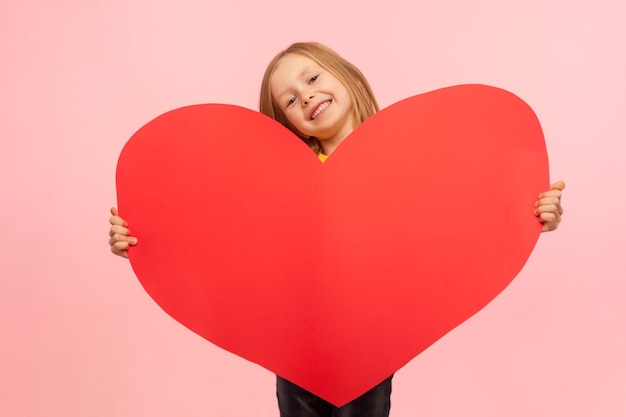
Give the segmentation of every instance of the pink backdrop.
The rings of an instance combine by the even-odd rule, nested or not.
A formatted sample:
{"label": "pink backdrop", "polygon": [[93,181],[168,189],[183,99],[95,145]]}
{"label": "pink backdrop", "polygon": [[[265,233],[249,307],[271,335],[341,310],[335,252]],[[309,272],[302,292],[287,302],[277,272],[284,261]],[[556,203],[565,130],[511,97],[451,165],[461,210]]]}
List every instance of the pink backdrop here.
{"label": "pink backdrop", "polygon": [[[127,262],[107,252],[108,208],[115,204],[114,171],[120,149],[138,127],[162,112],[192,103],[223,102],[255,108],[261,74],[272,55],[295,40],[318,40],[333,47],[364,70],[383,107],[410,95],[458,83],[485,83],[512,90],[536,110],[546,134],[553,179],[566,179],[565,219],[558,233],[543,235],[528,264],[513,284],[494,302],[402,369],[395,378],[392,416],[617,416],[626,414],[626,308],[622,298],[626,290],[626,223],[619,208],[624,205],[626,137],[623,100],[626,95],[625,8],[620,1],[598,0],[593,7],[566,0],[503,2],[495,0],[422,2],[391,0],[372,6],[357,1],[259,2],[236,0],[217,5],[204,1],[27,1],[4,1],[0,6],[0,182],[3,195],[0,218],[2,279],[0,283],[1,342],[0,371],[0,415],[7,416],[277,416],[272,374],[209,344],[171,319],[143,291]],[[497,209],[497,202],[485,202],[486,212]]]}

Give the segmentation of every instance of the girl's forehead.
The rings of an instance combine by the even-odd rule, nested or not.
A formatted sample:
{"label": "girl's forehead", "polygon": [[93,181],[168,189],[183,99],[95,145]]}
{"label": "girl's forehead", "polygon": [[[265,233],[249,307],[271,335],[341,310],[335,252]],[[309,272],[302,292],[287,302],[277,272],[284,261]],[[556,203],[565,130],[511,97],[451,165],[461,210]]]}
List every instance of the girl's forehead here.
{"label": "girl's forehead", "polygon": [[279,73],[283,74],[287,74],[292,73],[292,74],[299,73],[309,68],[319,68],[319,65],[315,61],[308,57],[302,55],[296,54],[289,54],[282,58],[278,63],[275,69],[274,74]]}

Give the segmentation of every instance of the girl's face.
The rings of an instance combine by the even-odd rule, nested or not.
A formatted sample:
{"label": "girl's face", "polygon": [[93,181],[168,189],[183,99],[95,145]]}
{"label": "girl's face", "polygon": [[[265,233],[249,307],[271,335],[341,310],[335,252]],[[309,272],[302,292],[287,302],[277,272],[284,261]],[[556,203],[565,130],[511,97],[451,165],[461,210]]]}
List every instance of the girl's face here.
{"label": "girl's face", "polygon": [[351,133],[355,126],[353,106],[347,89],[336,77],[309,58],[296,54],[289,54],[280,60],[270,80],[270,88],[274,104],[278,106],[292,125],[305,136],[314,137],[320,140],[325,153],[329,154],[345,137]]}

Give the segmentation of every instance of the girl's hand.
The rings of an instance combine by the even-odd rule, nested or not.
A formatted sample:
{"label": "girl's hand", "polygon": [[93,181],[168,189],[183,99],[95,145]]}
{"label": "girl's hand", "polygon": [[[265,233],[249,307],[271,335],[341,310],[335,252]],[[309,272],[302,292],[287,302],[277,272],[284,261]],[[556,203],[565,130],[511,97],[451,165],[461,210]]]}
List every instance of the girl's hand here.
{"label": "girl's hand", "polygon": [[540,194],[535,205],[536,208],[534,213],[539,219],[543,226],[542,232],[556,230],[560,222],[563,211],[561,204],[561,196],[566,184],[562,181],[558,181],[550,186],[550,190]]}
{"label": "girl's hand", "polygon": [[111,208],[111,212],[112,216],[109,220],[111,226],[109,234],[110,236],[109,244],[113,253],[128,259],[128,248],[137,244],[137,237],[130,237],[130,230],[126,227],[128,226],[125,220],[119,217],[117,208]]}

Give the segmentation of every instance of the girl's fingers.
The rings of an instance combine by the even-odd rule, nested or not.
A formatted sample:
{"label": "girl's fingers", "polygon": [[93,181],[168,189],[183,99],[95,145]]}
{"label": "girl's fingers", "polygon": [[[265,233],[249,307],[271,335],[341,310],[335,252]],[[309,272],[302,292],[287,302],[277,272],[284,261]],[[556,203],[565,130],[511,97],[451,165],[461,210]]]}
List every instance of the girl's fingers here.
{"label": "girl's fingers", "polygon": [[558,226],[561,220],[562,208],[561,210],[560,204],[543,204],[535,209],[535,214],[543,224],[542,231],[550,231],[555,230]]}
{"label": "girl's fingers", "polygon": [[115,254],[119,256],[121,256],[128,259],[128,255],[127,251],[129,246],[128,242],[120,241],[119,241],[112,244],[111,245],[111,251]]}
{"label": "girl's fingers", "polygon": [[563,210],[561,203],[562,192],[565,187],[565,183],[562,181],[558,181],[550,185],[550,190],[540,194],[535,205],[535,214],[543,224],[543,231],[551,231],[556,229],[560,223]]}
{"label": "girl's fingers", "polygon": [[137,242],[137,238],[130,236],[130,231],[127,227],[126,221],[119,216],[119,212],[117,208],[113,207],[110,209],[111,215],[109,222],[111,225],[109,232],[110,237],[109,242],[111,252],[121,257],[128,258],[128,251],[129,247],[135,245]]}
{"label": "girl's fingers", "polygon": [[562,215],[563,211],[562,207],[560,203],[560,198],[554,197],[546,197],[548,198],[543,198],[537,201],[535,207],[536,207],[535,214],[536,216],[541,212],[549,211],[551,210],[556,212],[560,215]]}
{"label": "girl's fingers", "polygon": [[558,181],[550,185],[550,190],[542,193],[538,196],[538,199],[540,199],[548,197],[554,197],[561,198],[562,194],[562,192],[565,188],[565,183],[562,181]]}
{"label": "girl's fingers", "polygon": [[550,189],[553,190],[563,191],[564,190],[566,185],[564,181],[558,181],[552,184],[551,183]]}
{"label": "girl's fingers", "polygon": [[543,224],[542,231],[545,232],[555,230],[560,222],[560,215],[550,212],[546,212],[539,215],[539,219]]}
{"label": "girl's fingers", "polygon": [[555,219],[560,221],[561,215],[559,211],[557,206],[553,205],[548,205],[540,207],[536,210],[536,215],[543,220],[548,220]]}
{"label": "girl's fingers", "polygon": [[112,252],[117,255],[128,258],[127,252],[130,247],[137,244],[137,238],[116,234],[115,234],[109,239],[109,244]]}
{"label": "girl's fingers", "polygon": [[127,228],[122,226],[112,225],[110,229],[109,234],[111,237],[116,234],[119,235],[125,236],[129,236],[131,231]]}
{"label": "girl's fingers", "polygon": [[110,211],[112,215],[109,220],[110,225],[117,225],[126,227],[127,226],[127,222],[119,216],[118,208],[112,207]]}
{"label": "girl's fingers", "polygon": [[111,246],[119,242],[123,242],[127,245],[133,246],[137,244],[137,238],[135,237],[128,236],[123,234],[113,233],[110,238],[109,243]]}

